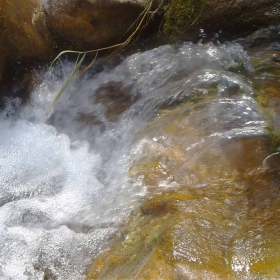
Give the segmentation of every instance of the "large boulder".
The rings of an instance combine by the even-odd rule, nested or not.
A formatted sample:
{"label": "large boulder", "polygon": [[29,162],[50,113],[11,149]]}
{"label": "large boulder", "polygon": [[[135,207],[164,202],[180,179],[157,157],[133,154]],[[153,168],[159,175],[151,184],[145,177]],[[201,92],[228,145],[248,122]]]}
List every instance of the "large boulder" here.
{"label": "large boulder", "polygon": [[27,66],[33,65],[38,62],[46,62],[51,60],[61,51],[67,49],[72,49],[84,51],[109,46],[124,41],[130,34],[126,32],[138,17],[143,10],[143,3],[140,1],[95,1],[89,0],[85,1],[77,0],[66,1],[42,0],[28,0],[24,1],[10,0],[0,0],[0,30],[2,37],[0,44],[0,85],[2,89],[5,84],[9,89],[9,84],[13,83],[18,71],[21,78]]}
{"label": "large boulder", "polygon": [[50,35],[46,27],[44,12],[42,8],[36,0],[20,1],[1,0],[0,2],[1,10],[0,8],[1,16],[1,31],[2,37],[1,44],[6,46],[7,53],[3,54],[10,59],[16,60],[24,58],[39,58],[44,56],[50,52],[51,43]]}
{"label": "large boulder", "polygon": [[48,4],[45,9],[47,24],[48,28],[56,42],[59,49],[66,49],[89,50],[105,47],[124,41],[132,31],[126,33],[129,28],[138,17],[143,10],[143,6],[140,1],[120,1],[116,0],[112,1],[74,0],[69,1],[65,0],[57,1],[53,0],[49,0]]}
{"label": "large boulder", "polygon": [[15,72],[19,68],[25,69],[23,68],[26,66],[20,67],[21,64],[25,64],[29,61],[45,61],[54,55],[53,43],[45,23],[45,16],[41,6],[37,2],[36,0],[18,1],[12,0],[0,0],[0,32],[2,36],[0,43],[0,85],[1,87],[8,84],[8,80],[15,78]]}

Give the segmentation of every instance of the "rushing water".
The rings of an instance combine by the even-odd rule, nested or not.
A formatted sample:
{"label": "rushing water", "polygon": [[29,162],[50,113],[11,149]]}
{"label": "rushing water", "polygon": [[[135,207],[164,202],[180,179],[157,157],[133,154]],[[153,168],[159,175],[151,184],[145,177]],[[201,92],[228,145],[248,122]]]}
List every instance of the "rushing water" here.
{"label": "rushing water", "polygon": [[[136,135],[150,122],[156,118],[165,110],[170,110],[182,103],[194,99],[202,99],[206,96],[216,95],[220,98],[218,103],[202,113],[199,119],[190,119],[188,124],[206,131],[211,130],[213,134],[207,141],[215,142],[220,137],[229,138],[235,135],[261,135],[265,133],[265,124],[253,95],[254,91],[252,83],[248,77],[253,71],[248,55],[239,44],[232,43],[216,46],[211,43],[200,44],[185,43],[179,46],[163,46],[149,51],[137,53],[125,59],[117,66],[107,64],[99,74],[95,68],[91,74],[70,86],[64,93],[52,110],[50,105],[59,89],[71,71],[72,63],[63,61],[50,73],[37,73],[43,81],[34,91],[30,101],[27,105],[22,106],[19,99],[7,100],[6,109],[1,112],[0,123],[0,279],[83,279],[86,268],[131,211],[149,192],[140,178],[133,180],[127,175],[136,157],[143,153],[144,140],[137,145],[132,145]],[[201,145],[200,133],[194,133],[188,140],[189,149]],[[164,146],[169,139],[158,139],[155,131],[152,127],[148,132],[151,142],[162,142]],[[174,187],[181,182],[167,179],[160,182],[160,188]],[[170,119],[160,120],[166,124]],[[238,93],[237,99],[230,97]],[[222,123],[223,130],[217,123]],[[211,115],[211,122],[207,120]]]}

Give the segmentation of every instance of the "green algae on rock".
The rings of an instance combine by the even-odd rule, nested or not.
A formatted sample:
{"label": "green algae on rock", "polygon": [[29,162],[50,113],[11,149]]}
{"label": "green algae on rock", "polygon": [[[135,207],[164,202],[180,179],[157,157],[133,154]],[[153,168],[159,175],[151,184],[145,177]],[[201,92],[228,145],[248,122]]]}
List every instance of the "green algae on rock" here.
{"label": "green algae on rock", "polygon": [[261,27],[267,27],[267,26],[280,23],[280,11],[279,4],[274,0],[244,0],[240,1],[230,0],[172,0],[167,8],[164,27],[168,34],[175,38],[179,36],[181,39],[188,40],[192,40],[199,35],[199,30],[203,29],[205,33],[204,34],[210,39],[215,36],[219,36],[227,39],[237,35],[243,35],[253,31]]}

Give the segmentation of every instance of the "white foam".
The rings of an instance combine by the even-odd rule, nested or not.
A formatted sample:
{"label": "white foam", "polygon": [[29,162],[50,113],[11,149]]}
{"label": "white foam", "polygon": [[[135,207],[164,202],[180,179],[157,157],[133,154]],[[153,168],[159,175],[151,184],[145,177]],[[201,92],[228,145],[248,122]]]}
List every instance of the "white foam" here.
{"label": "white foam", "polygon": [[[249,70],[250,66],[246,54],[238,45],[221,46],[217,47],[211,44],[201,45],[185,44],[178,48],[166,46],[142,53],[138,53],[126,59],[114,69],[109,68],[91,78],[87,77],[67,89],[54,107],[55,118],[50,126],[49,116],[53,113],[49,106],[71,70],[71,64],[65,63],[61,66],[65,75],[59,78],[56,70],[44,77],[44,81],[33,93],[29,104],[15,114],[14,107],[20,106],[20,101],[14,100],[0,116],[0,275],[0,279],[43,279],[47,276],[57,279],[83,279],[85,268],[99,251],[101,246],[116,229],[139,199],[145,195],[145,190],[130,184],[127,173],[131,164],[130,145],[135,134],[145,125],[145,121],[156,113],[155,106],[161,102],[160,88],[179,76],[186,76],[194,71],[205,68],[225,70],[242,62]],[[123,112],[116,123],[109,122],[104,114],[104,105],[94,103],[96,88],[109,81],[119,82],[132,87],[131,94],[141,97],[127,112]],[[103,131],[95,127],[89,127],[78,121],[77,117],[81,112],[95,115],[97,120],[103,123],[104,127]],[[154,100],[149,99],[154,96]]]}

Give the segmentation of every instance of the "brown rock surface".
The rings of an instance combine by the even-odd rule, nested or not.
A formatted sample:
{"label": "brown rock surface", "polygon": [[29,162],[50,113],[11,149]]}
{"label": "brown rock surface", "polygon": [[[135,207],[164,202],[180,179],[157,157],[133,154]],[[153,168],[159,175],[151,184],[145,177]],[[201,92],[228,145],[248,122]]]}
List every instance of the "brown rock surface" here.
{"label": "brown rock surface", "polygon": [[220,182],[200,188],[190,188],[184,186],[176,190],[158,195],[144,203],[139,210],[134,212],[123,229],[120,237],[115,239],[111,244],[111,248],[107,250],[96,259],[88,275],[87,279],[185,279],[246,279],[255,279],[259,277],[267,279],[279,279],[280,244],[278,238],[280,231],[278,215],[280,198],[278,192],[279,179],[277,174],[268,174],[262,173],[246,177],[224,178],[224,183]]}
{"label": "brown rock surface", "polygon": [[45,24],[45,16],[41,6],[40,6],[36,0],[16,1],[0,0],[0,31],[1,35],[0,48],[0,86],[7,85],[12,78],[15,78],[15,73],[20,66],[20,64],[26,64],[27,62],[42,61],[48,60],[54,53],[51,37]]}
{"label": "brown rock surface", "polygon": [[70,2],[65,0],[59,1],[50,0],[48,8],[46,10],[47,25],[59,48],[60,49],[67,49],[90,50],[117,44],[131,25],[137,18],[143,9],[142,6],[134,2],[109,1],[71,0]]}
{"label": "brown rock surface", "polygon": [[123,35],[139,15],[143,9],[142,4],[135,1],[131,2],[127,1],[83,1],[79,0],[65,1],[45,1],[45,5],[39,3],[35,0],[18,1],[16,0],[0,0],[0,32],[2,36],[0,44],[0,86],[9,88],[14,81],[12,80],[17,76],[21,77],[26,70],[28,66],[33,65],[38,62],[46,62],[51,60],[60,51],[67,49],[75,49],[83,51],[112,45],[118,43]]}

